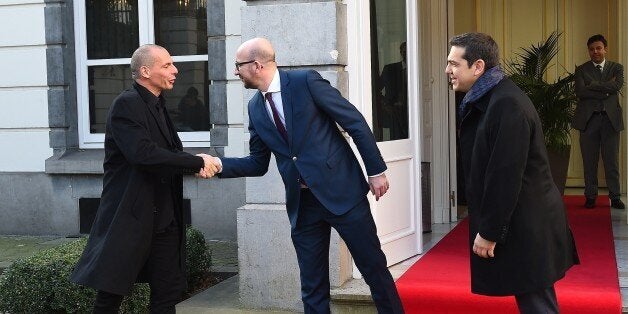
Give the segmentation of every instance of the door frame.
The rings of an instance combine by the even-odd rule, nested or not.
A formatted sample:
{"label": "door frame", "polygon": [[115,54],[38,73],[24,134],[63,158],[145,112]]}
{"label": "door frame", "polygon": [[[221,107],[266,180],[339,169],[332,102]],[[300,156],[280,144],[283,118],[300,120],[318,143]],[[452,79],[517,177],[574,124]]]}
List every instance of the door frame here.
{"label": "door frame", "polygon": [[[372,129],[372,99],[370,17],[370,6],[368,1],[352,1],[345,1],[347,8],[347,29],[348,57],[346,69],[349,75],[348,86],[348,97],[351,103],[355,105],[364,116],[368,124]],[[416,245],[413,249],[420,254],[422,249],[422,232],[420,162],[421,150],[420,117],[417,108],[409,108],[414,104],[418,104],[419,95],[418,82],[420,67],[419,58],[412,58],[407,58],[408,66],[408,91],[409,123],[409,134],[414,143],[412,153],[414,173],[413,180],[413,214],[417,237]],[[408,56],[418,55],[419,48],[418,35],[418,15],[417,0],[406,0],[406,20],[407,52]],[[354,264],[354,278],[361,278]],[[374,199],[369,193],[372,209],[375,203]],[[357,151],[352,143],[355,153]],[[395,160],[387,160],[391,162]]]}

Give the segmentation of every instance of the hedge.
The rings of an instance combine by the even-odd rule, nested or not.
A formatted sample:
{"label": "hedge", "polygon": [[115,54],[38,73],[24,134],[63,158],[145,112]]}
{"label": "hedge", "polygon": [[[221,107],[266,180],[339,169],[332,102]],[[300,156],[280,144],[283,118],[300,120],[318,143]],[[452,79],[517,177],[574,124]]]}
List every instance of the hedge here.
{"label": "hedge", "polygon": [[[0,277],[0,313],[79,313],[91,313],[96,291],[70,282],[69,277],[87,242],[87,238],[82,238],[75,241],[41,251],[30,257],[16,261],[9,266]],[[211,262],[209,249],[201,232],[188,226],[186,247],[188,266],[187,270],[188,278],[188,285],[190,289],[197,285],[207,273]],[[149,300],[150,290],[147,284],[135,284],[132,293],[124,299],[121,309],[121,313],[147,313]]]}

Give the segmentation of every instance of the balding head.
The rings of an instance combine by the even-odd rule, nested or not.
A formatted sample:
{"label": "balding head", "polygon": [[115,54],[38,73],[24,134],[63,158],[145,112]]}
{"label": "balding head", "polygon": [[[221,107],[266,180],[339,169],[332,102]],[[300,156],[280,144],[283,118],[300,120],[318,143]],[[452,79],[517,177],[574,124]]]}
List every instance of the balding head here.
{"label": "balding head", "polygon": [[254,38],[244,42],[238,49],[238,53],[242,52],[242,56],[247,58],[247,60],[256,60],[263,63],[275,61],[275,54],[274,50],[270,41],[264,38]]}
{"label": "balding head", "polygon": [[161,49],[165,50],[166,49],[158,45],[150,44],[145,44],[136,49],[131,58],[130,67],[132,74],[132,79],[139,79],[139,74],[140,68],[143,66],[151,67],[155,63],[155,58],[153,52],[154,50]]}
{"label": "balding head", "polygon": [[139,47],[132,55],[130,66],[132,72],[132,76],[136,83],[143,86],[157,96],[164,90],[172,90],[178,71],[170,55],[166,49],[158,45],[148,44]]}
{"label": "balding head", "polygon": [[277,68],[275,61],[275,53],[270,41],[264,38],[253,38],[242,43],[236,52],[236,67],[234,74],[240,77],[246,88],[253,88],[265,91],[268,87],[273,78]]}

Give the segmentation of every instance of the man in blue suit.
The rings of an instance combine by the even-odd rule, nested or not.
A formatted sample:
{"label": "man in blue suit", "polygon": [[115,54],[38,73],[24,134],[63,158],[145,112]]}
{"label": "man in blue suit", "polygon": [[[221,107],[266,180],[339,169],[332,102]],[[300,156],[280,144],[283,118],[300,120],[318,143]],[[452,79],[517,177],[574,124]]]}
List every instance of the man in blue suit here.
{"label": "man in blue suit", "polygon": [[[329,313],[330,293],[328,254],[331,228],[335,228],[348,247],[357,266],[369,287],[379,313],[404,313],[392,276],[387,268],[386,257],[382,251],[366,195],[370,189],[377,200],[387,192],[389,184],[384,172],[387,168],[370,129],[360,112],[314,70],[278,71],[275,61],[275,54],[270,42],[262,37],[243,42],[236,52],[236,66],[234,74],[240,77],[246,88],[259,90],[248,103],[250,142],[250,155],[242,158],[223,158],[215,160],[221,163],[219,177],[226,178],[264,175],[267,171],[272,151],[285,186],[287,211],[291,227],[291,236],[296,252],[300,270],[302,299],[305,313]],[[336,123],[352,137],[362,157],[368,176],[367,181],[355,155]]]}

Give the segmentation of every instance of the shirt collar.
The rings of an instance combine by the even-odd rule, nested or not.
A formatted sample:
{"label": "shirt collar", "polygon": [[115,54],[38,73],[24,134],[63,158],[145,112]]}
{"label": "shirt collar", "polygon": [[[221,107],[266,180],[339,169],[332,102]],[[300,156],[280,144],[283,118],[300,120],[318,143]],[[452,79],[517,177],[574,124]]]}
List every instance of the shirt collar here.
{"label": "shirt collar", "polygon": [[165,104],[164,100],[162,96],[163,95],[157,96],[156,96],[142,85],[137,83],[138,82],[134,82],[133,85],[134,87],[138,92],[143,101],[149,105],[153,106],[157,106],[160,103]]}
{"label": "shirt collar", "polygon": [[279,71],[276,68],[274,76],[266,92],[262,92],[262,93],[265,98],[266,93],[274,93],[279,92],[281,91],[281,87]]}
{"label": "shirt collar", "polygon": [[600,63],[598,64],[592,61],[592,62],[596,68],[599,64],[602,68],[602,69],[604,68],[606,60],[605,59]]}

